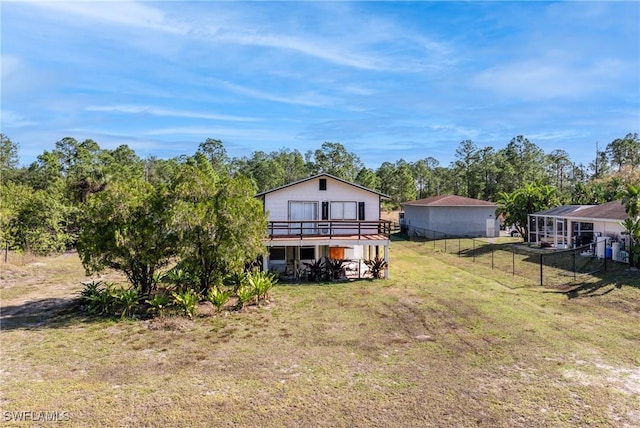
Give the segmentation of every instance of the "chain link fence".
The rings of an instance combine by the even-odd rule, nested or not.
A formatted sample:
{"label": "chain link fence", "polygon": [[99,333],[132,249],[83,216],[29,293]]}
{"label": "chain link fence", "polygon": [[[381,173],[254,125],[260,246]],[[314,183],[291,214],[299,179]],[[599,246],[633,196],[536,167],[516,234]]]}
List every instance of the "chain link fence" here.
{"label": "chain link fence", "polygon": [[544,248],[523,243],[504,242],[498,238],[479,238],[460,236],[455,236],[431,230],[413,228],[408,235],[408,240],[424,242],[426,247],[435,251],[458,256],[493,269],[524,278],[529,284],[551,287],[580,284],[592,280],[594,275],[626,269],[630,266],[625,263],[619,263],[603,257],[597,257],[594,244],[563,250]]}

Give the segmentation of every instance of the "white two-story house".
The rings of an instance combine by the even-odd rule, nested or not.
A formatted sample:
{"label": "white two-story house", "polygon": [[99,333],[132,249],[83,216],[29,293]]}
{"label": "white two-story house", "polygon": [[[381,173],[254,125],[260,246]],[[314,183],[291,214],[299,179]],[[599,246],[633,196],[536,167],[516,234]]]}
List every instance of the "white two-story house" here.
{"label": "white two-story house", "polygon": [[[382,257],[388,262],[391,223],[380,219],[381,207],[381,200],[388,197],[378,192],[324,173],[260,193],[255,196],[261,199],[268,217],[268,233],[264,240],[268,253],[263,261],[263,268],[289,274],[304,269],[304,263],[312,263],[324,257],[332,259],[349,260],[354,262],[357,270],[354,274],[360,277],[364,276],[362,261]],[[388,279],[388,267],[383,276]]]}

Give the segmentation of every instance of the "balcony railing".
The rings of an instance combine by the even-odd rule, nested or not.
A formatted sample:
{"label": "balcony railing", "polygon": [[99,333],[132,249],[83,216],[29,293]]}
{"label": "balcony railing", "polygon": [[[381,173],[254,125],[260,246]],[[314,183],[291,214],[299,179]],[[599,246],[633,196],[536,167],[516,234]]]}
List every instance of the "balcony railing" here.
{"label": "balcony railing", "polygon": [[338,238],[353,237],[359,239],[388,239],[392,231],[392,222],[387,220],[371,221],[339,220],[304,220],[300,221],[268,221],[268,231],[269,239],[280,238],[290,238],[294,237],[301,238],[324,238],[329,239]]}

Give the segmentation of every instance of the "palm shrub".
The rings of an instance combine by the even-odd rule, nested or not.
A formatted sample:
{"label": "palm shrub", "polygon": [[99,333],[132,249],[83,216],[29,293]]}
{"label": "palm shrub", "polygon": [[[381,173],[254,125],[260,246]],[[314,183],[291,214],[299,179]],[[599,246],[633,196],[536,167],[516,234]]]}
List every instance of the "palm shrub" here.
{"label": "palm shrub", "polygon": [[389,265],[384,259],[379,257],[375,257],[374,259],[370,260],[364,260],[364,262],[368,267],[374,279],[378,279],[381,278],[385,268]]}
{"label": "palm shrub", "polygon": [[216,307],[219,312],[222,307],[226,304],[230,297],[230,292],[226,290],[222,290],[217,286],[213,286],[206,295],[206,299],[210,302]]}
{"label": "palm shrub", "polygon": [[81,303],[89,314],[96,315],[103,315],[113,313],[114,299],[112,295],[112,290],[113,284],[100,281],[94,281],[89,283],[84,283],[85,288],[80,293],[80,297]]}
{"label": "palm shrub", "polygon": [[182,309],[189,318],[193,318],[197,311],[197,304],[199,301],[199,295],[192,289],[186,289],[178,292],[174,291],[172,292],[173,300],[176,305]]}
{"label": "palm shrub", "polygon": [[256,289],[249,284],[245,284],[240,286],[236,292],[238,299],[238,308],[241,309],[244,305],[248,303],[255,297],[256,293]]}
{"label": "palm shrub", "polygon": [[114,310],[114,313],[119,311],[121,314],[121,319],[127,316],[131,316],[134,312],[138,305],[140,300],[138,290],[133,287],[128,288],[111,288],[110,293],[113,303],[112,309]]}
{"label": "palm shrub", "polygon": [[92,281],[85,283],[81,283],[84,287],[79,294],[80,294],[80,300],[84,303],[86,303],[90,297],[96,294],[101,291],[104,287],[103,281]]}
{"label": "palm shrub", "polygon": [[162,279],[174,285],[177,290],[182,291],[186,291],[189,287],[194,281],[191,274],[187,271],[177,266],[164,273]]}
{"label": "palm shrub", "polygon": [[323,257],[311,263],[303,262],[304,265],[308,267],[309,273],[309,279],[313,281],[320,281],[325,275],[325,261]]}
{"label": "palm shrub", "polygon": [[166,310],[172,303],[171,298],[168,294],[162,293],[157,293],[152,298],[144,301],[150,306],[147,311],[148,313],[163,316]]}
{"label": "palm shrub", "polygon": [[224,277],[223,282],[224,285],[229,287],[235,292],[244,284],[246,283],[247,279],[247,272],[234,272],[229,274]]}
{"label": "palm shrub", "polygon": [[346,264],[348,260],[337,259],[333,259],[327,258],[325,264],[328,275],[330,279],[335,280],[339,279],[342,274],[344,273],[344,269]]}
{"label": "palm shrub", "polygon": [[255,296],[258,301],[267,299],[269,290],[278,282],[276,276],[271,273],[262,271],[263,272],[255,272],[247,274],[247,282],[249,287],[253,288]]}

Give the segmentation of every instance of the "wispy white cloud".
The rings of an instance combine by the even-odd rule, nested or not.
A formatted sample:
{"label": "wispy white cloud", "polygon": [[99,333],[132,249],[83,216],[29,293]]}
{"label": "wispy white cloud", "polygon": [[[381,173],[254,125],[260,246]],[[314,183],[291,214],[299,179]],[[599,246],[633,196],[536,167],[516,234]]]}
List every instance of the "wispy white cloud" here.
{"label": "wispy white cloud", "polygon": [[0,57],[0,61],[2,65],[0,68],[1,77],[3,81],[10,76],[19,70],[22,66],[22,61],[18,56],[14,55],[2,54]]}
{"label": "wispy white cloud", "polygon": [[[59,1],[3,2],[2,80],[3,130],[24,147],[41,148],[42,142],[54,141],[65,135],[107,142],[146,141],[162,156],[173,149],[192,154],[198,141],[211,136],[247,149],[271,150],[286,144],[304,151],[326,141],[337,141],[362,150],[361,157],[394,161],[398,154],[421,156],[440,154],[452,157],[458,142],[470,137],[479,145],[501,146],[520,133],[553,149],[562,144],[608,138],[635,132],[639,122],[638,3],[626,2],[577,3],[573,2],[293,2]],[[35,126],[25,126],[34,120],[41,122]],[[583,155],[579,147],[572,155]]]}
{"label": "wispy white cloud", "polygon": [[530,99],[542,99],[564,97],[577,98],[604,90],[618,75],[620,70],[624,69],[624,65],[618,60],[612,59],[600,61],[594,64],[567,64],[555,60],[542,59],[538,60],[529,60],[498,65],[482,71],[471,79],[473,85],[505,95]]}
{"label": "wispy white cloud", "polygon": [[259,118],[217,114],[190,111],[166,109],[151,106],[122,104],[120,105],[104,105],[100,106],[92,105],[86,107],[85,111],[131,114],[144,114],[156,116],[175,117],[197,119],[204,119],[241,122],[259,121]]}
{"label": "wispy white cloud", "polygon": [[316,93],[312,91],[307,91],[293,95],[278,95],[274,93],[264,91],[233,83],[229,81],[217,81],[217,84],[222,87],[237,94],[248,96],[253,98],[287,104],[309,106],[314,107],[323,106],[327,106],[335,103],[337,101],[334,98]]}
{"label": "wispy white cloud", "polygon": [[257,129],[253,128],[249,129],[225,127],[199,126],[181,126],[177,127],[173,127],[157,128],[141,132],[144,135],[152,135],[156,136],[167,135],[212,135],[241,136],[255,138],[255,137],[268,138],[272,138],[273,130],[267,129]]}
{"label": "wispy white cloud", "polygon": [[364,96],[370,96],[375,94],[376,92],[375,90],[367,87],[356,85],[349,85],[343,88],[344,92],[355,95]]}
{"label": "wispy white cloud", "polygon": [[167,18],[166,14],[161,10],[143,3],[123,0],[100,1],[84,0],[76,0],[68,2],[28,0],[24,2],[51,9],[62,13],[80,16],[85,19],[103,22],[121,26],[135,27],[169,33],[184,34],[188,32],[190,27]]}
{"label": "wispy white cloud", "polygon": [[12,128],[16,128],[34,125],[38,124],[35,121],[28,119],[24,116],[19,114],[12,111],[3,109],[4,110],[0,110],[0,122],[3,128],[5,127]]}
{"label": "wispy white cloud", "polygon": [[217,33],[217,39],[224,42],[227,42],[272,48],[290,50],[305,55],[321,59],[335,64],[368,70],[382,70],[386,68],[381,62],[374,57],[358,53],[335,44],[334,40],[323,40],[316,37],[304,39],[299,37],[281,34],[269,34],[247,33],[231,32]]}
{"label": "wispy white cloud", "polygon": [[[205,13],[208,22],[197,16],[191,16],[189,11],[177,10],[170,14],[159,7],[152,7],[148,3],[122,0],[103,2],[84,0],[68,2],[27,0],[30,4],[83,18],[77,25],[90,26],[92,21],[118,26],[169,33],[211,44],[233,44],[287,51],[339,65],[363,70],[380,71],[407,71],[418,72],[428,68],[440,67],[443,60],[452,60],[451,51],[443,41],[435,41],[417,33],[404,30],[392,21],[379,17],[358,22],[356,18],[360,12],[347,7],[341,7],[340,11],[329,15],[329,20],[338,21],[331,23],[319,23],[319,28],[289,29],[273,29],[273,17],[247,12],[251,9],[241,7],[235,13],[231,13],[219,4],[212,5],[212,12]],[[412,55],[416,51],[422,52],[421,60]]]}

